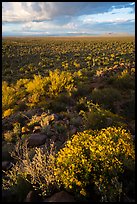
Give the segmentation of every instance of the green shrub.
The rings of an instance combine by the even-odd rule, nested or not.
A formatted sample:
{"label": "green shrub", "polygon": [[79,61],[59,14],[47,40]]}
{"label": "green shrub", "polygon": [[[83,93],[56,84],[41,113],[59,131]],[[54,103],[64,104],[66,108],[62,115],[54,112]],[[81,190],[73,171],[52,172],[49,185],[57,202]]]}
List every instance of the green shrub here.
{"label": "green shrub", "polygon": [[121,99],[121,94],[119,90],[111,87],[111,88],[95,89],[92,91],[92,99],[94,103],[99,103],[102,107],[103,105],[103,108],[109,109],[113,111],[114,111],[115,107],[115,103],[116,101],[120,101]]}
{"label": "green shrub", "polygon": [[116,79],[114,83],[115,87],[122,89],[135,89],[135,76],[134,75],[130,75],[126,69],[116,78]]}
{"label": "green shrub", "polygon": [[[101,197],[102,201],[117,201],[117,197],[122,193],[122,183],[119,179],[119,176],[123,173],[125,168],[134,167],[135,153],[134,148],[132,142],[131,134],[124,129],[121,128],[111,127],[97,131],[86,131],[78,133],[69,141],[67,143],[63,149],[58,152],[57,161],[57,166],[55,172],[58,182],[62,184],[67,189],[78,195],[88,196],[91,192],[92,186],[96,188],[98,193]],[[91,186],[90,190],[86,190]]]}
{"label": "green shrub", "polygon": [[66,111],[67,107],[73,103],[73,102],[70,96],[66,93],[61,93],[58,95],[59,96],[55,98],[50,100],[49,104],[48,105],[49,109],[52,109],[52,111],[58,113],[56,112]]}
{"label": "green shrub", "polygon": [[110,126],[121,126],[125,127],[125,125],[123,121],[123,118],[118,115],[114,114],[108,110],[106,110],[102,108],[97,104],[95,104],[91,101],[87,101],[86,97],[85,99],[85,108],[87,108],[87,110],[83,111],[82,109],[79,114],[81,115],[83,119],[83,123],[84,129],[99,129]]}
{"label": "green shrub", "polygon": [[135,95],[133,99],[133,97],[128,101],[126,101],[123,105],[122,103],[121,110],[122,108],[121,113],[122,116],[127,118],[129,120],[135,120]]}

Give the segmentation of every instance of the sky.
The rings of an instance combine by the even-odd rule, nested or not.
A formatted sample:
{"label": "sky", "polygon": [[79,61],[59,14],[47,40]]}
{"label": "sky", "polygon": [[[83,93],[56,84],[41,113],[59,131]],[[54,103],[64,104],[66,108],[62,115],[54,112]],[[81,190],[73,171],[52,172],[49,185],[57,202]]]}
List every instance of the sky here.
{"label": "sky", "polygon": [[2,2],[2,36],[56,36],[91,35],[135,35],[135,2]]}

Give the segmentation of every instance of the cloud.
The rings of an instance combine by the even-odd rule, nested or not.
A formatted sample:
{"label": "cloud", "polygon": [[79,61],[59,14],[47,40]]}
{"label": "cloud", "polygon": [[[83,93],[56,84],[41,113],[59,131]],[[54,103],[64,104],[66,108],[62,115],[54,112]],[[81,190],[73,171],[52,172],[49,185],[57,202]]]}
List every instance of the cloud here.
{"label": "cloud", "polygon": [[85,4],[86,3],[78,2],[80,3],[74,2],[4,2],[2,5],[2,21],[9,22],[23,21],[22,22],[37,20],[35,21],[42,21],[47,20],[60,16],[70,16],[76,14]]}
{"label": "cloud", "polygon": [[112,11],[108,12],[100,13],[99,14],[87,15],[81,16],[80,19],[84,24],[105,23],[119,23],[126,22],[130,20],[132,20],[132,22],[135,18],[135,16],[133,12],[132,13],[133,9],[131,8],[121,8],[119,9],[113,8]]}
{"label": "cloud", "polygon": [[126,25],[129,25],[132,31],[134,30],[133,26],[135,21],[135,12],[134,8],[135,6],[134,2],[2,2],[2,30],[3,34],[8,33],[23,34],[27,34],[32,33],[37,35],[39,33],[44,35],[48,34],[71,33],[95,33],[101,30],[103,33],[103,29],[111,31],[112,28],[118,24],[121,25],[121,29],[119,25],[119,30],[122,30],[122,24],[125,25],[124,29],[126,30]]}
{"label": "cloud", "polygon": [[[125,2],[3,2],[2,5],[2,21],[9,22],[17,22],[42,21],[52,19],[62,16],[70,16],[68,17],[82,15],[86,13],[87,14],[92,14],[105,12],[113,6],[117,6],[121,7],[121,6],[125,5]],[[131,3],[130,1],[130,5],[134,5]]]}
{"label": "cloud", "polygon": [[28,22],[22,25],[21,31],[22,30],[23,32],[27,32],[30,31],[28,32],[32,31],[30,32],[38,31],[42,32],[46,31],[50,33],[57,33],[72,32],[76,32],[78,25],[76,23],[72,22],[65,24],[61,26],[58,24],[56,24],[52,22],[47,21],[49,22]]}

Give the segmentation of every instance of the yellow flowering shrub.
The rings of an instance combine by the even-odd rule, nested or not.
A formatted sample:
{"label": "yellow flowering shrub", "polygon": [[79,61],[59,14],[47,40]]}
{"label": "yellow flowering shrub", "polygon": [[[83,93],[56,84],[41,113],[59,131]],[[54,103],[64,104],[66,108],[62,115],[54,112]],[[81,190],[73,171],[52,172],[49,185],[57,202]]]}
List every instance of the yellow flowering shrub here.
{"label": "yellow flowering shrub", "polygon": [[49,96],[52,97],[57,97],[60,93],[65,91],[66,92],[67,92],[70,96],[74,86],[74,81],[73,77],[71,73],[67,71],[61,71],[57,69],[53,71],[49,71],[49,78],[50,82],[48,92],[49,90]]}
{"label": "yellow flowering shrub", "polygon": [[48,83],[48,79],[47,77],[43,77],[40,75],[34,75],[34,79],[29,81],[26,85],[25,83],[26,90],[29,94],[28,99],[28,105],[30,106],[34,106],[40,102],[41,100],[41,96],[45,95],[46,91],[45,88],[46,90],[46,86]]}
{"label": "yellow flowering shrub", "polygon": [[31,93],[36,93],[40,91],[40,92],[44,92],[44,81],[42,77],[43,76],[38,75],[34,75],[34,79],[30,81],[30,82],[26,84],[27,91],[30,93],[33,92]]}
{"label": "yellow flowering shrub", "polygon": [[129,72],[129,70],[125,69],[120,73],[122,74],[120,74],[116,77],[114,85],[118,88],[123,89],[135,89],[135,75],[131,75]]}
{"label": "yellow flowering shrub", "polygon": [[[57,161],[57,166],[55,170],[55,173],[58,179],[57,180],[63,184],[65,188],[72,190],[76,193],[81,194],[85,196],[88,195],[87,186],[90,185],[94,185],[97,189],[97,190],[105,200],[111,201],[110,190],[113,191],[113,198],[115,199],[119,192],[117,192],[117,185],[121,186],[118,179],[120,174],[124,173],[124,169],[125,167],[129,168],[129,164],[133,164],[135,159],[135,153],[132,141],[131,134],[124,129],[120,127],[109,127],[100,131],[94,130],[89,130],[82,132],[80,132],[73,136],[72,140],[70,140],[66,143],[65,147],[58,152]],[[112,184],[116,181],[114,185]],[[108,196],[105,198],[106,194]]]}
{"label": "yellow flowering shrub", "polygon": [[6,110],[5,110],[3,114],[3,118],[10,116],[13,112],[13,109],[8,109]]}
{"label": "yellow flowering shrub", "polygon": [[7,82],[5,81],[3,82],[2,83],[2,110],[3,112],[9,109],[15,104],[16,100],[15,93],[15,89],[13,87],[9,86]]}
{"label": "yellow flowering shrub", "polygon": [[18,184],[18,178],[22,178],[30,183],[34,189],[39,190],[43,196],[50,195],[54,189],[63,188],[73,192],[78,197],[88,197],[90,194],[95,193],[100,197],[102,201],[117,201],[117,196],[120,197],[123,190],[123,184],[121,178],[126,169],[134,169],[135,153],[131,133],[120,127],[110,127],[99,130],[87,130],[73,135],[72,139],[67,141],[64,147],[56,153],[52,143],[49,150],[45,145],[45,149],[37,148],[32,153],[30,148],[29,150],[26,143],[22,144],[18,142],[12,156],[16,159],[17,163],[10,170],[6,172],[6,179],[3,180],[3,188],[8,189]]}

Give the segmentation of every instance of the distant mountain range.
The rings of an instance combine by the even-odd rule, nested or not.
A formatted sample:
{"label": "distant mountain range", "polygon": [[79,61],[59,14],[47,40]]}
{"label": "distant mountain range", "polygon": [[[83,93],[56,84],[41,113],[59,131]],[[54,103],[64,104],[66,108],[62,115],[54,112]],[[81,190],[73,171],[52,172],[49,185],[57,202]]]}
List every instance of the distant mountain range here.
{"label": "distant mountain range", "polygon": [[[132,36],[130,35],[127,33],[115,33],[111,32],[102,34],[95,33],[93,34],[89,33],[85,33],[81,32],[83,33],[78,32],[74,33],[73,31],[72,33],[70,32],[68,33],[62,33],[56,34],[58,33],[54,34],[40,34],[42,33],[38,34],[32,34],[28,35],[27,33],[27,35],[21,34],[23,35],[18,34],[14,35],[13,34],[9,36],[9,35],[4,34],[2,37],[30,37],[28,36],[32,37],[30,36],[35,37],[65,37],[69,36],[67,37],[80,36],[78,37],[82,36],[84,37],[85,36],[94,36],[92,37],[97,36],[108,36],[106,37],[113,36]],[[133,36],[135,35],[131,35]]]}

